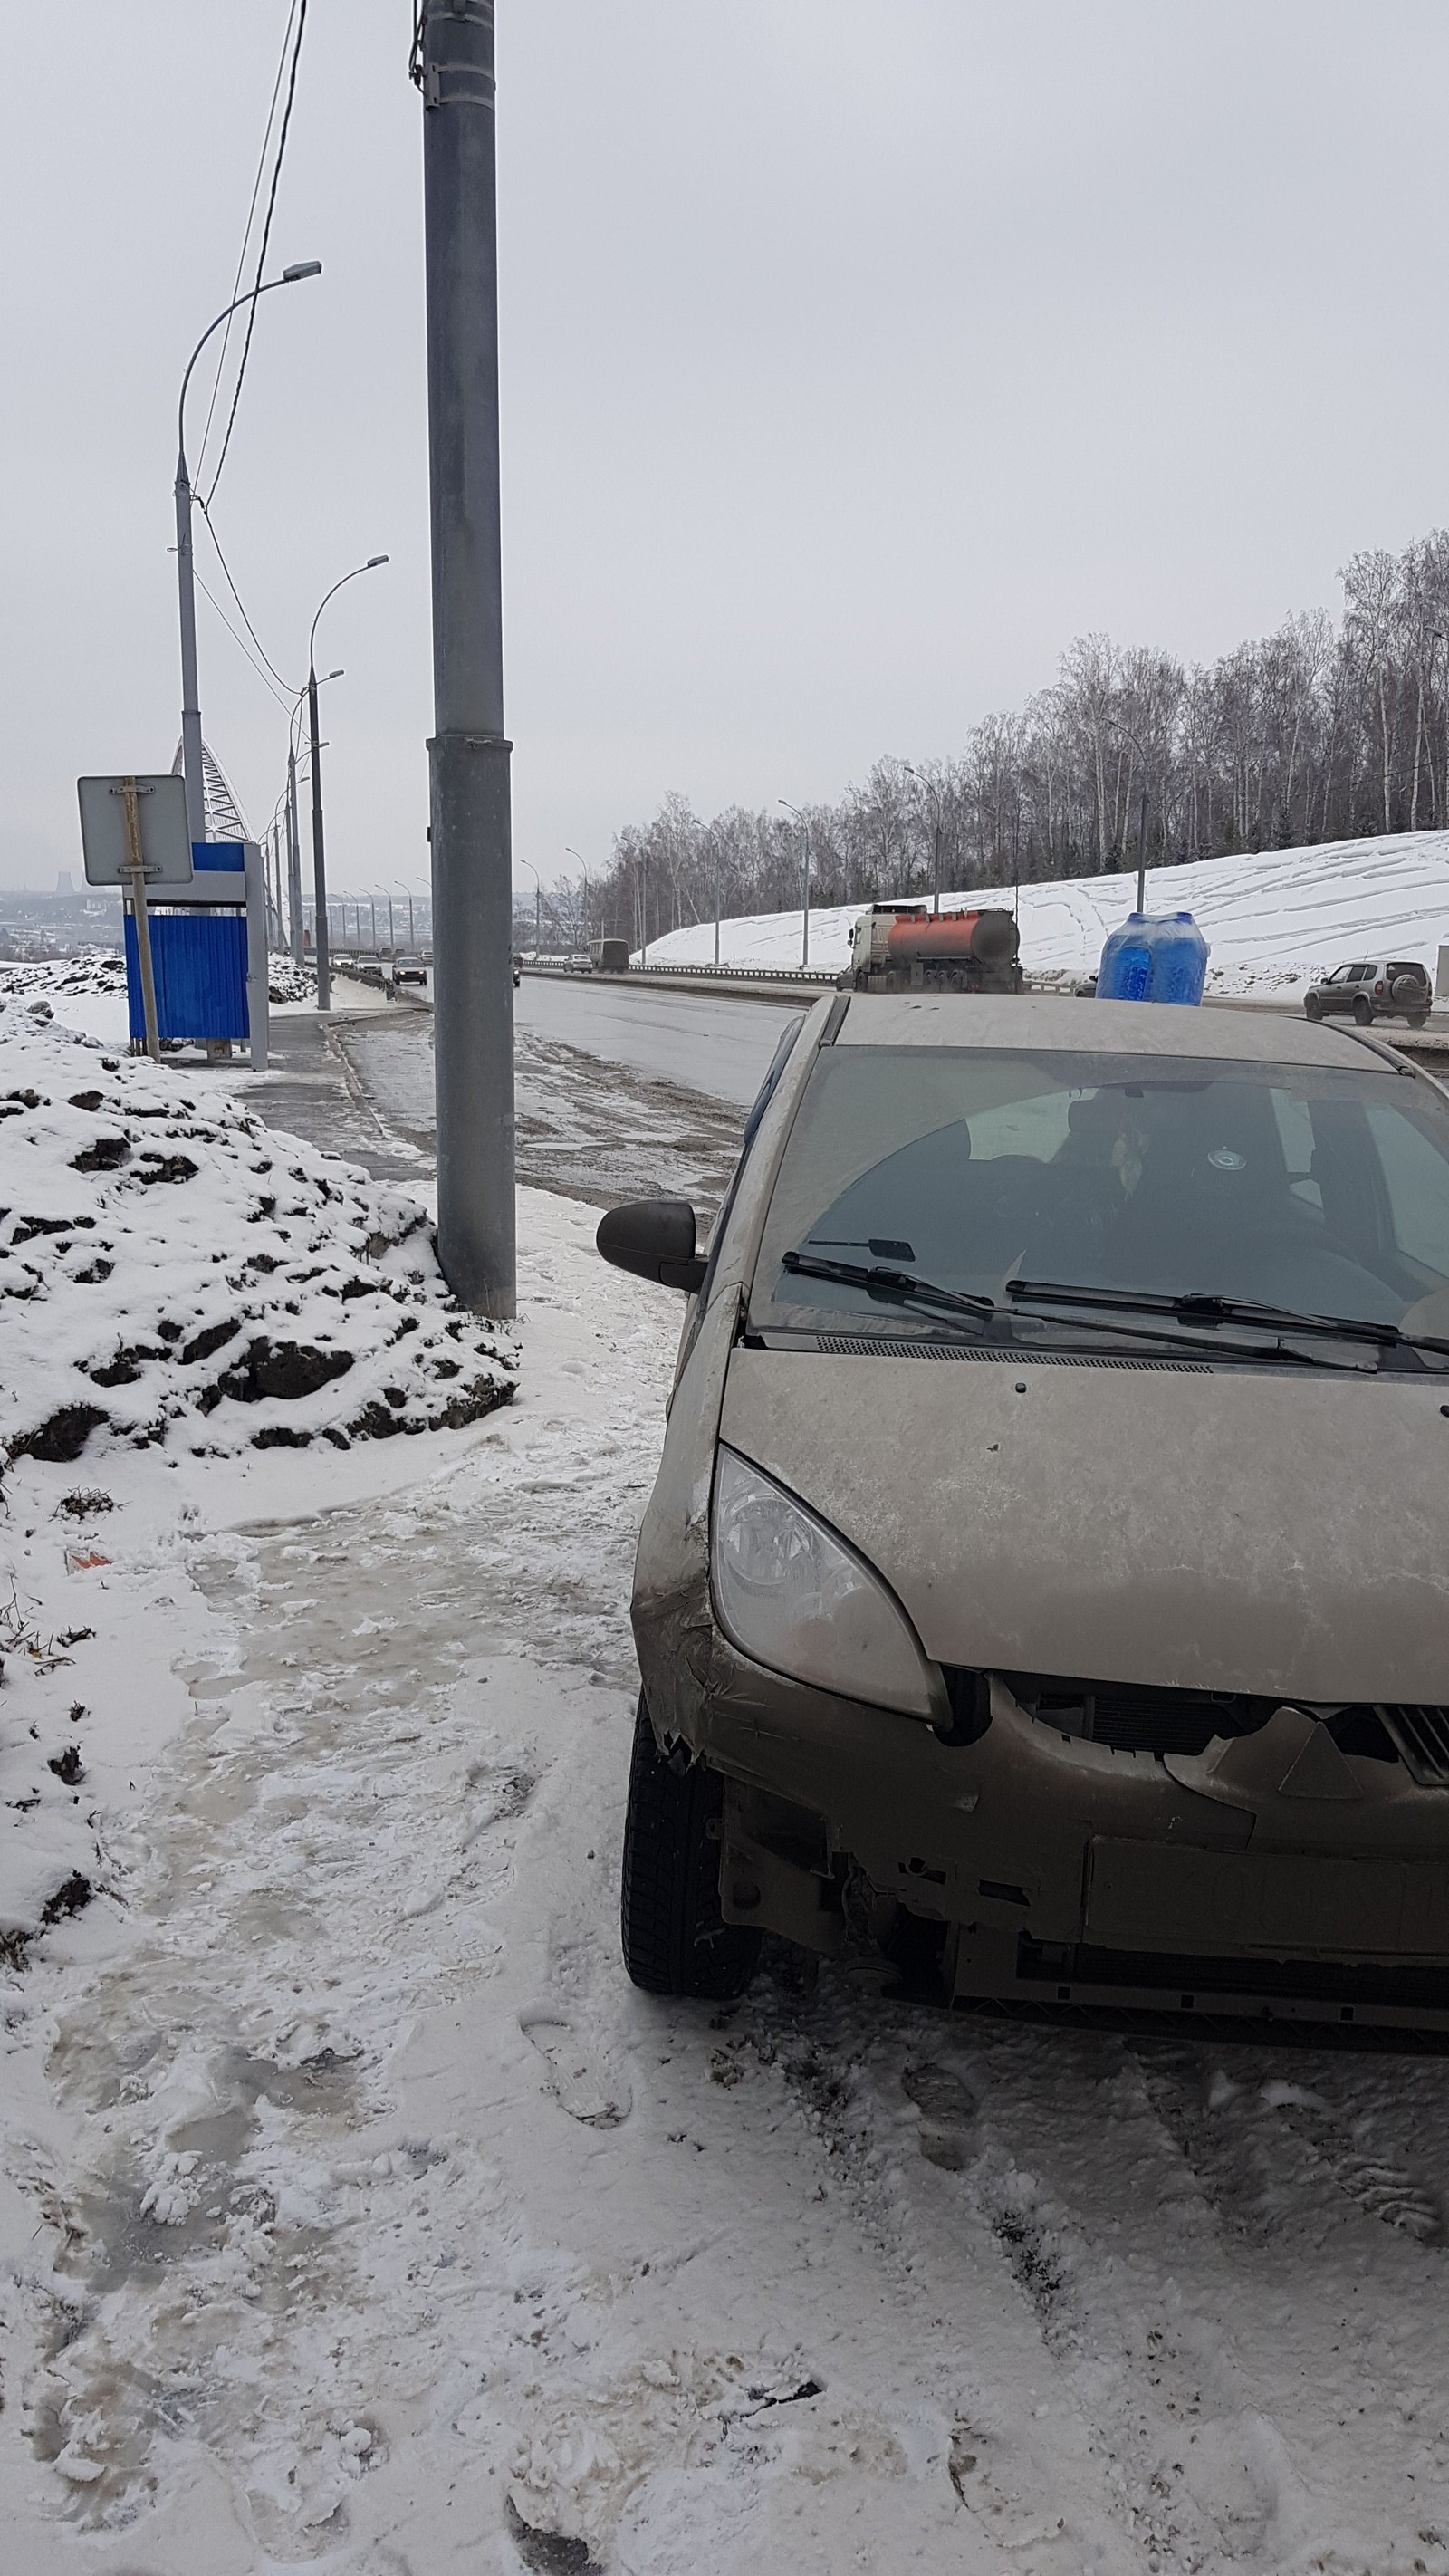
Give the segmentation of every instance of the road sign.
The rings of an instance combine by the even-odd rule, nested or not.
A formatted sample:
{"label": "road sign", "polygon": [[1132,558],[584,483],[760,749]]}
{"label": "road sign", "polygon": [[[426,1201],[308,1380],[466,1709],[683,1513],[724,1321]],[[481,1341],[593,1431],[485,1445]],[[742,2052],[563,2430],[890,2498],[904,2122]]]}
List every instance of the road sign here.
{"label": "road sign", "polygon": [[[150,888],[191,884],[193,872],[184,780],[172,774],[136,776],[134,783],[143,879]],[[119,776],[82,778],[77,780],[86,881],[92,885],[123,885],[130,892],[132,880],[124,779]]]}

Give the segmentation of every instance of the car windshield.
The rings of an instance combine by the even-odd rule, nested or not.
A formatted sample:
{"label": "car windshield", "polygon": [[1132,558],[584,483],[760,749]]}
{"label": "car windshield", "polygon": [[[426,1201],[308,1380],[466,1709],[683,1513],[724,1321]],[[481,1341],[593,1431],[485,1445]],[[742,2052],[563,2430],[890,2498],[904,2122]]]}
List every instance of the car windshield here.
{"label": "car windshield", "polygon": [[[860,1046],[822,1048],[801,1102],[772,1195],[750,1306],[752,1328],[852,1329],[970,1332],[969,1309],[934,1308],[879,1281],[815,1273],[878,1270],[1012,1309],[1012,1282],[1248,1302],[1302,1315],[1374,1321],[1419,1336],[1449,1338],[1449,1103],[1428,1083],[1367,1064],[1361,1071],[1149,1056]],[[1033,1298],[1030,1334],[1069,1329]],[[1074,1342],[1095,1320],[1075,1304]]]}

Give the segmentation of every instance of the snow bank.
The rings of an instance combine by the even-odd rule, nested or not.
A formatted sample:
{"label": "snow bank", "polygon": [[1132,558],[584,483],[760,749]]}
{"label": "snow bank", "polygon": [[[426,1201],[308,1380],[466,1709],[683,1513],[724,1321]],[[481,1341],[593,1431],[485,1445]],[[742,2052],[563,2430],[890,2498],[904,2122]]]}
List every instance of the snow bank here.
{"label": "snow bank", "polygon": [[[91,947],[66,958],[0,963],[0,995],[65,1001],[94,996],[125,1001],[127,988],[125,962],[121,952]],[[316,1001],[315,968],[295,965],[290,958],[274,954],[269,958],[269,998],[273,1007]]]}
{"label": "snow bank", "polygon": [[23,1453],[63,1463],[114,1444],[183,1447],[198,1455],[359,1440],[467,1424],[511,1399],[517,1357],[512,1334],[457,1311],[439,1269],[421,1204],[262,1124],[200,1070],[105,1054],[97,1042],[51,1023],[46,1002],[0,1002],[0,1463]]}
{"label": "snow bank", "polygon": [[[1440,941],[1449,941],[1449,833],[1442,830],[1224,858],[1150,872],[1147,899],[1154,913],[1190,909],[1210,942],[1209,988],[1224,994],[1296,994],[1328,968],[1358,956],[1381,954],[1420,960],[1435,974]],[[1033,979],[1070,981],[1096,968],[1105,937],[1135,905],[1135,872],[1021,886],[1019,896],[1023,965]],[[733,966],[792,967],[801,963],[802,918],[797,911],[724,921],[720,928],[720,963]],[[859,903],[810,913],[810,963],[835,971],[846,966]],[[649,944],[650,963],[710,965],[714,958],[714,924],[708,921],[667,935]],[[949,902],[1011,908],[1018,897],[1009,884],[945,896]]]}

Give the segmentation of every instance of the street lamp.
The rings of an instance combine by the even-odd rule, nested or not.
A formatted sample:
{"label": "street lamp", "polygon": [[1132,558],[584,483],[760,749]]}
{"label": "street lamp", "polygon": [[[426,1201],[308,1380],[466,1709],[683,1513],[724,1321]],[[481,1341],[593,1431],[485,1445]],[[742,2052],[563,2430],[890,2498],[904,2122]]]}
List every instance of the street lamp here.
{"label": "street lamp", "polygon": [[192,519],[193,492],[184,447],[184,408],[190,378],[203,348],[216,330],[243,304],[252,303],[263,293],[322,274],[322,262],[313,260],[289,265],[279,276],[235,299],[213,320],[196,345],[182,379],[178,407],[178,458],[174,490],[176,523],[182,676],[182,742],[188,830],[193,843],[204,839],[204,797],[201,723],[197,666]]}
{"label": "street lamp", "polygon": [[566,855],[573,856],[580,864],[583,885],[582,904],[582,917],[583,945],[586,951],[589,945],[588,930],[588,884],[587,867],[580,854],[570,845],[565,845]]}
{"label": "street lamp", "polygon": [[411,890],[407,888],[401,880],[395,880],[391,883],[405,896],[408,906],[408,920],[409,924],[408,947],[410,955],[414,952],[414,931],[413,898]]}
{"label": "street lamp", "polygon": [[316,632],[321,615],[333,596],[348,582],[389,562],[386,554],[378,554],[340,578],[324,596],[313,619],[309,638],[307,691],[310,734],[315,917],[318,925],[316,962],[319,1011],[331,1007],[330,955],[328,950],[320,744],[315,653]]}
{"label": "street lamp", "polygon": [[781,797],[776,800],[795,816],[801,826],[803,850],[802,871],[802,968],[808,967],[809,897],[809,833],[806,818],[800,810]]}
{"label": "street lamp", "polygon": [[934,836],[933,898],[932,909],[933,916],[939,916],[941,884],[942,832],[941,797],[939,788],[909,763],[902,762],[901,766],[925,791],[933,799],[935,821]]}
{"label": "street lamp", "polygon": [[534,863],[522,858],[521,863],[535,875],[536,891],[535,926],[535,964],[537,964],[541,953],[541,879]]}
{"label": "street lamp", "polygon": [[[304,906],[301,887],[300,839],[297,800],[297,728],[302,704],[307,693],[305,684],[295,700],[289,724],[288,777],[286,792],[288,843],[288,904],[290,920],[290,952],[294,962],[300,966],[304,962],[305,946]],[[318,687],[346,675],[340,667],[324,675]]]}

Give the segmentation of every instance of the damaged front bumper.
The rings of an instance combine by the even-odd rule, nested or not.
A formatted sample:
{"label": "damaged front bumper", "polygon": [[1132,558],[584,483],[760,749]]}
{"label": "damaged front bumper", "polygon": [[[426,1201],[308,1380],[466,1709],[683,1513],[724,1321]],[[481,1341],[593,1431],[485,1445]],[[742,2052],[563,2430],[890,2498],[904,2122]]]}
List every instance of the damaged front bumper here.
{"label": "damaged front bumper", "polygon": [[725,1777],[720,1888],[725,1920],[764,1926],[824,1954],[844,1945],[846,1887],[867,1881],[878,1925],[898,1908],[941,1927],[941,1966],[950,1998],[1449,2029],[1449,1789],[1420,1784],[1404,1760],[1344,1753],[1317,1712],[1285,1702],[1258,1728],[1192,1755],[1122,1750],[1063,1732],[1021,1706],[1003,1676],[989,1676],[990,1721],[974,1742],[950,1744],[920,1721],[831,1696],[751,1664],[718,1631],[703,1580],[635,1619],[642,1671],[656,1730]]}

